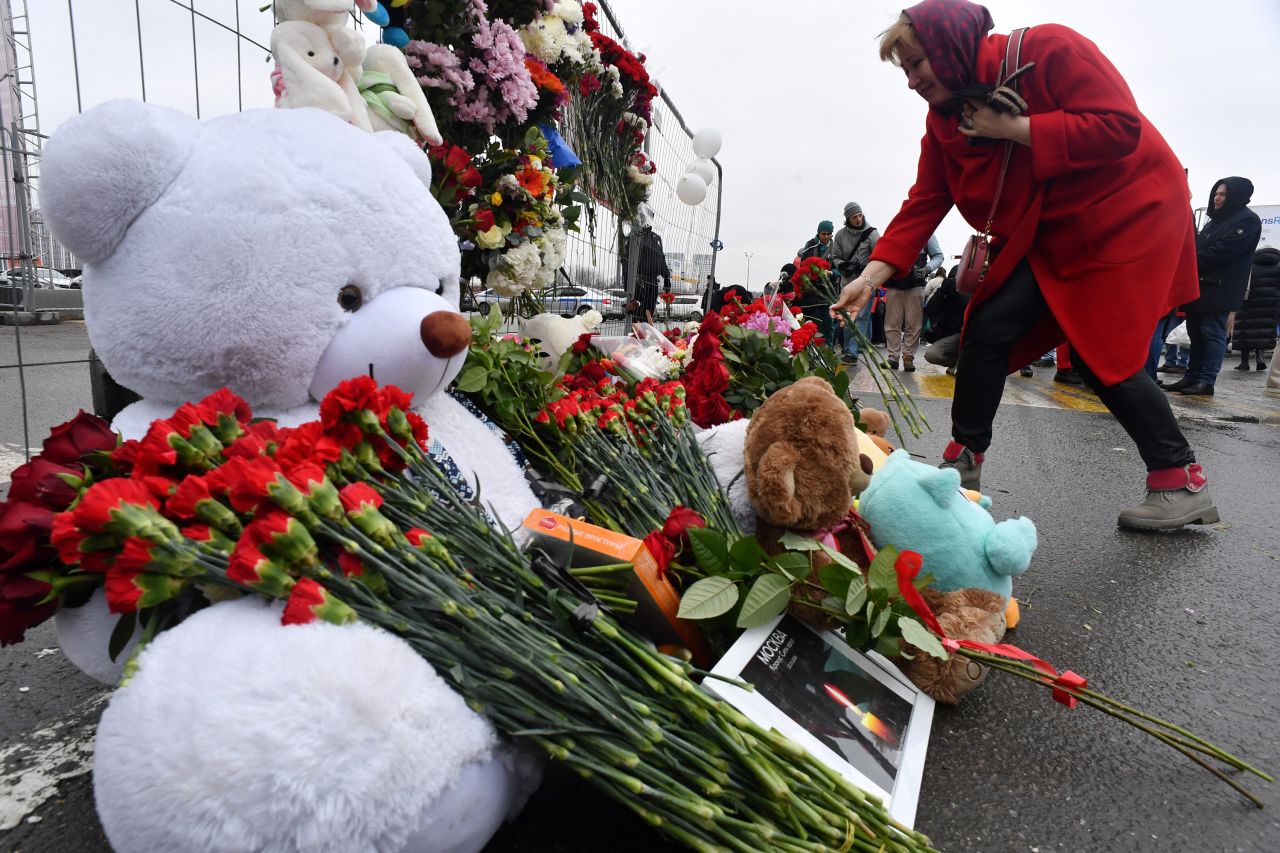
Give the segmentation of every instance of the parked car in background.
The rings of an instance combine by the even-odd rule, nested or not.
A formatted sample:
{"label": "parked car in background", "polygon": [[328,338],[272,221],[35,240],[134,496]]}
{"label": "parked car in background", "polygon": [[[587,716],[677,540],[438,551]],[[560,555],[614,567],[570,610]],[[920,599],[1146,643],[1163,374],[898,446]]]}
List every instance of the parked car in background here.
{"label": "parked car in background", "polygon": [[[55,270],[43,268],[33,268],[34,278],[33,285],[38,288],[72,289],[77,286],[72,284],[72,280],[63,274]],[[3,283],[18,286],[25,286],[24,271],[21,267],[15,267],[4,272]]]}
{"label": "parked car in background", "polygon": [[702,296],[695,294],[676,294],[672,300],[668,316],[668,307],[659,301],[655,313],[655,319],[664,320],[669,316],[671,320],[684,320],[701,321],[703,317],[702,302]]}
{"label": "parked car in background", "polygon": [[[599,311],[605,319],[623,317],[624,302],[600,290],[569,285],[544,289],[539,295],[545,311],[567,317],[579,315],[593,309]],[[495,304],[506,316],[511,314],[512,297],[502,295],[491,289],[487,289],[474,295],[471,299],[475,311],[486,316]]]}

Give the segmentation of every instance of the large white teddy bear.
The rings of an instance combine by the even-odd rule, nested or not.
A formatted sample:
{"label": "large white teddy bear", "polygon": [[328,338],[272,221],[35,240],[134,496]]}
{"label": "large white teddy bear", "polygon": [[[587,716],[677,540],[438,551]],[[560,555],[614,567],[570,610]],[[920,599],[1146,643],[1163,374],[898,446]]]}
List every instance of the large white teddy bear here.
{"label": "large white teddy bear", "polygon": [[[513,531],[536,502],[502,440],[445,391],[464,363],[470,328],[458,311],[459,253],[445,214],[429,193],[430,165],[424,153],[399,132],[369,134],[315,109],[251,111],[201,123],[169,109],[118,100],[68,121],[45,146],[41,202],[50,229],[85,263],[84,298],[89,340],[114,378],[144,398],[121,412],[113,425],[128,437],[140,437],[152,420],[225,385],[248,401],[257,415],[292,425],[318,416],[318,400],[347,377],[366,374],[411,392],[430,429],[434,453],[450,457],[462,480],[477,482],[493,516]],[[95,794],[103,828],[116,851],[185,850],[478,850],[529,791],[537,775],[400,639],[366,626],[280,626],[278,612],[251,600],[215,605],[158,637],[139,657],[137,674],[113,698],[100,724],[95,757]],[[58,625],[69,657],[104,656],[108,623],[82,607],[74,626]]]}

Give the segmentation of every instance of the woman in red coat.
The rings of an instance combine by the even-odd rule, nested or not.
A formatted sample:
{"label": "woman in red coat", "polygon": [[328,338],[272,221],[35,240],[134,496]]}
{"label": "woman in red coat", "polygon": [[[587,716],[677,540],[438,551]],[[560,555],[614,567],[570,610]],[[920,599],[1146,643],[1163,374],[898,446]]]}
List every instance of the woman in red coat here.
{"label": "woman in red coat", "polygon": [[883,234],[863,275],[845,288],[836,307],[855,311],[884,281],[905,271],[953,205],[976,230],[987,226],[1008,139],[1013,147],[991,230],[993,261],[967,312],[952,410],[953,428],[943,465],[958,468],[966,485],[976,488],[1006,376],[1066,340],[1078,371],[1135,441],[1148,470],[1146,502],[1121,511],[1119,525],[1153,530],[1219,521],[1202,473],[1162,393],[1143,369],[1156,320],[1198,295],[1193,220],[1185,173],[1168,145],[1138,109],[1125,81],[1094,44],[1066,27],[1045,24],[1025,31],[1019,63],[1035,64],[1018,78],[1015,97],[996,90],[1009,36],[988,34],[994,25],[986,8],[964,0],[927,0],[909,8],[882,37],[880,56],[903,67],[908,87],[930,103],[916,181],[900,211]]}

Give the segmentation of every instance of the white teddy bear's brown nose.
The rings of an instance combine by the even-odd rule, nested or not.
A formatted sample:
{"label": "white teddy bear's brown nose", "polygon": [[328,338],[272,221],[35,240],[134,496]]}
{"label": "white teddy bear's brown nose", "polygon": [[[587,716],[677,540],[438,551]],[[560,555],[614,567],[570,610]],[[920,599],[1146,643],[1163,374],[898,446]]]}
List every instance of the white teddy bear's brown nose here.
{"label": "white teddy bear's brown nose", "polygon": [[435,311],[424,317],[420,325],[420,337],[431,354],[439,358],[449,358],[463,351],[469,344],[471,337],[471,329],[467,320],[460,314],[449,311]]}

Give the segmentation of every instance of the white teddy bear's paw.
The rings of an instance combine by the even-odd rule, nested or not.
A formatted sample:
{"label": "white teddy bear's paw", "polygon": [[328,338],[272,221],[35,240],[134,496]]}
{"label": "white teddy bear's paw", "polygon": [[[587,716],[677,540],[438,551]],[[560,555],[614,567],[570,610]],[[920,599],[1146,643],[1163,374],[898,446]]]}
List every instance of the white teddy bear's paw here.
{"label": "white teddy bear's paw", "polygon": [[67,659],[88,676],[102,683],[113,686],[119,683],[125,663],[133,652],[141,635],[141,626],[136,625],[130,638],[114,661],[109,656],[110,639],[122,616],[110,613],[103,589],[97,589],[83,606],[71,608],[60,608],[55,615],[54,622],[60,648]]}
{"label": "white teddy bear's paw", "polygon": [[528,775],[515,772],[512,749],[402,639],[364,624],[281,626],[279,606],[249,598],[212,606],[159,636],[140,654],[137,674],[114,695],[98,726],[93,779],[98,813],[112,847],[121,853],[156,850],[439,851],[462,853],[479,850],[528,792]]}

